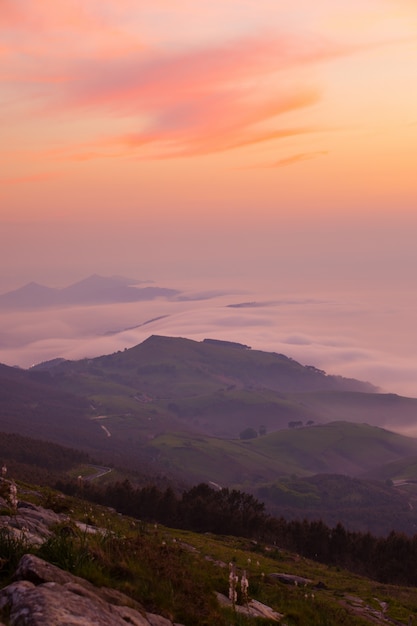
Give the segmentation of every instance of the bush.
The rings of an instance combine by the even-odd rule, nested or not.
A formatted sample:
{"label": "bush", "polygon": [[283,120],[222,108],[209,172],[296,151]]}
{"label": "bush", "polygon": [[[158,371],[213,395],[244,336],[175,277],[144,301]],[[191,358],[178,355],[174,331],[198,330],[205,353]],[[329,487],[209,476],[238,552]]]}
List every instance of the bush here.
{"label": "bush", "polygon": [[241,432],[239,436],[241,440],[245,440],[257,438],[258,434],[256,430],[252,428],[249,427],[247,428]]}

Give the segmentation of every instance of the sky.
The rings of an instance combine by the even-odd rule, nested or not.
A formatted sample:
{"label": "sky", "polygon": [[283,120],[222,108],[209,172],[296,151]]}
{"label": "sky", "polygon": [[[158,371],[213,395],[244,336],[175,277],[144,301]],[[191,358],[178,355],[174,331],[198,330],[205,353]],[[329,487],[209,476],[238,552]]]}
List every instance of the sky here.
{"label": "sky", "polygon": [[[32,281],[60,288],[93,273],[120,274],[191,292],[215,291],[215,298],[184,303],[159,301],[136,307],[66,310],[22,316],[1,313],[0,361],[24,366],[52,356],[82,356],[112,349],[116,344],[97,336],[115,327],[125,328],[163,314],[169,316],[151,327],[117,336],[117,346],[128,347],[152,332],[201,338],[212,335],[283,353],[331,372],[369,380],[388,390],[417,397],[417,349],[415,284],[417,213],[417,4],[412,0],[226,0],[110,0],[0,0],[0,293]],[[231,308],[226,305],[255,301],[263,306]]]}

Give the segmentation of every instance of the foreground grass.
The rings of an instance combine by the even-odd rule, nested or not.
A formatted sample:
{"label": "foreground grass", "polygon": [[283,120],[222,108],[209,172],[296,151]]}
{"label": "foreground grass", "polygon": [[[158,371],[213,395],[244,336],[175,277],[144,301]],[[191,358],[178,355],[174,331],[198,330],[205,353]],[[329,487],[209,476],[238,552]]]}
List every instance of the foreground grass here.
{"label": "foreground grass", "polygon": [[[306,625],[313,626],[363,626],[378,622],[372,619],[372,611],[381,610],[381,603],[387,603],[386,617],[407,625],[409,616],[417,614],[417,590],[379,584],[335,568],[329,568],[272,546],[262,545],[249,540],[174,530],[130,519],[104,507],[94,506],[78,499],[57,497],[49,491],[32,497],[35,502],[69,513],[70,521],[56,527],[50,539],[39,549],[29,546],[24,539],[16,540],[6,531],[0,532],[0,577],[7,583],[20,556],[30,551],[61,567],[98,585],[116,588],[141,604],[147,611],[159,613],[175,622],[190,626],[269,624],[273,621],[250,618],[218,606],[215,591],[228,596],[228,564],[233,561],[239,575],[246,569],[249,580],[249,596],[271,607],[283,615],[282,623],[288,626]],[[278,572],[301,576],[312,581],[305,585],[285,585],[270,575]],[[87,532],[86,524],[96,529],[96,533]]]}

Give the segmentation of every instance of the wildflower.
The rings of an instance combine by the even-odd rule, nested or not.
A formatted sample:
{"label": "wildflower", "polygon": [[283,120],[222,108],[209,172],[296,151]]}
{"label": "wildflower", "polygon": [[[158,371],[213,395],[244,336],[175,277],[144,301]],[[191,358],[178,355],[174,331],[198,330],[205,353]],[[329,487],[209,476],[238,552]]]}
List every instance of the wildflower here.
{"label": "wildflower", "polygon": [[18,500],[17,497],[17,489],[16,485],[13,481],[10,485],[9,492],[9,501],[13,509],[17,509]]}
{"label": "wildflower", "polygon": [[6,476],[7,472],[7,468],[6,464],[3,464],[1,470],[1,476],[4,478]]}
{"label": "wildflower", "polygon": [[229,598],[232,603],[234,609],[237,599],[237,593],[236,589],[238,582],[238,576],[236,575],[235,566],[233,563],[229,563]]}
{"label": "wildflower", "polygon": [[241,583],[242,603],[243,603],[247,605],[248,603],[248,589],[249,585],[247,575],[246,577],[246,572],[244,569],[241,579]]}

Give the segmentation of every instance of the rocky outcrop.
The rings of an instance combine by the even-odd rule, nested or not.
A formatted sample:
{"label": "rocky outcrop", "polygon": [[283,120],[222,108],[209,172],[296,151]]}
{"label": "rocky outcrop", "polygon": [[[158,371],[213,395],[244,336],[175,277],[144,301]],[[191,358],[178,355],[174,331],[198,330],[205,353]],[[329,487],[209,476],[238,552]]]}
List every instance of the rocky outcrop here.
{"label": "rocky outcrop", "polygon": [[[0,590],[0,626],[26,626],[127,626],[181,626],[160,615],[148,612],[136,601],[115,589],[103,587],[98,588],[88,581],[64,570],[32,554],[27,553],[21,558],[14,575],[13,582]],[[106,532],[102,529],[71,520],[66,514],[58,514],[51,510],[21,500],[14,506],[0,496],[0,531],[4,528],[15,538],[23,542],[28,550],[35,546],[39,546],[52,536],[57,525],[69,532],[76,526],[85,534]],[[283,616],[256,600],[252,600],[245,606],[235,606],[235,611],[251,617],[258,617],[278,622]],[[217,597],[220,605],[232,607],[229,599],[218,592]],[[182,547],[191,552],[197,552],[196,548],[186,543],[181,543]],[[226,563],[216,562],[222,568],[226,567]],[[2,484],[10,484],[3,479]]]}
{"label": "rocky outcrop", "polygon": [[14,581],[0,591],[0,619],[8,619],[10,626],[83,626],[125,626],[129,624],[135,626],[173,626],[171,621],[161,616],[145,612],[139,604],[123,594],[112,589],[97,588],[87,581],[71,574],[31,554],[26,554],[22,558],[16,571]]}
{"label": "rocky outcrop", "polygon": [[272,580],[277,580],[281,582],[286,584],[298,586],[298,585],[303,586],[310,585],[314,582],[312,580],[304,577],[282,573],[269,573],[268,578]]}
{"label": "rocky outcrop", "polygon": [[[267,619],[270,621],[280,622],[283,616],[283,615],[275,611],[271,608],[252,598],[246,606],[240,605],[235,605],[234,609],[237,613],[251,617]],[[225,607],[232,608],[232,601],[224,595],[220,593],[216,593],[217,598],[220,605]]]}
{"label": "rocky outcrop", "polygon": [[[25,554],[21,559],[14,575],[14,581],[0,590],[0,626],[4,626],[2,619],[9,626],[125,626],[174,626],[171,621],[159,615],[146,612],[140,604],[117,590],[103,587],[98,588],[86,580],[65,571],[32,554]],[[12,507],[9,500],[0,497],[0,507],[3,513],[0,517],[0,528],[6,528],[8,533],[17,539],[22,540],[29,546],[38,546],[45,542],[52,534],[54,525],[71,523],[69,517],[22,500]],[[100,532],[100,529],[78,523],[83,533]],[[10,481],[2,480],[2,484],[8,492]]]}
{"label": "rocky outcrop", "polygon": [[[58,514],[51,510],[40,507],[24,501],[18,503],[17,510],[10,515],[2,515],[0,518],[0,527],[7,527],[17,539],[24,539],[29,545],[41,545],[51,534],[50,526],[68,521],[68,516],[62,514]],[[3,506],[6,509],[6,504],[3,500]],[[2,506],[0,501],[0,507]]]}

